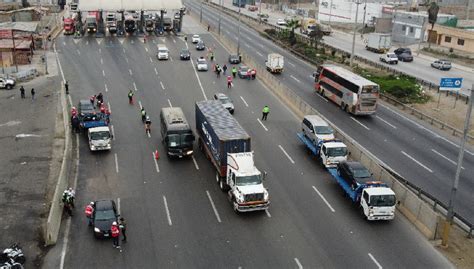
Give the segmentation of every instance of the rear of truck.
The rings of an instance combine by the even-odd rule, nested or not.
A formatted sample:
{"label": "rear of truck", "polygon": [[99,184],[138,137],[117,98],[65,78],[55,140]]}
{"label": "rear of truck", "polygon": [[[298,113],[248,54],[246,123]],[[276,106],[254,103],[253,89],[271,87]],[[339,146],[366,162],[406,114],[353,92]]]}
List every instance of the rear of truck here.
{"label": "rear of truck", "polygon": [[272,73],[281,73],[283,72],[284,62],[284,57],[281,55],[276,53],[275,53],[268,54],[268,55],[266,63],[267,70],[271,72]]}

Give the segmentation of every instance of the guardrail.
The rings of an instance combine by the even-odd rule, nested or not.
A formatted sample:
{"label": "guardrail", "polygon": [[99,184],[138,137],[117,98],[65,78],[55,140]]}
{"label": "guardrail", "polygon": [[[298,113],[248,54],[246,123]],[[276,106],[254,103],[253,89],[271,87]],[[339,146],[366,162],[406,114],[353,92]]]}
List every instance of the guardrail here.
{"label": "guardrail", "polygon": [[[372,171],[375,179],[383,181],[390,185],[397,195],[398,204],[398,208],[427,238],[432,239],[438,238],[439,224],[442,216],[446,216],[447,210],[447,206],[432,195],[424,191],[419,187],[399,175],[388,166],[333,124],[292,90],[285,86],[251,57],[245,53],[241,53],[243,61],[249,65],[255,67],[260,80],[262,80],[272,92],[276,94],[289,108],[302,118],[306,114],[317,114],[330,123],[336,132],[336,136],[342,140],[347,145],[352,157],[362,163]],[[454,221],[460,228],[466,232],[469,238],[473,237],[474,224],[470,223],[467,219],[455,213]],[[232,50],[236,50],[236,45],[222,35],[217,37],[224,45]]]}

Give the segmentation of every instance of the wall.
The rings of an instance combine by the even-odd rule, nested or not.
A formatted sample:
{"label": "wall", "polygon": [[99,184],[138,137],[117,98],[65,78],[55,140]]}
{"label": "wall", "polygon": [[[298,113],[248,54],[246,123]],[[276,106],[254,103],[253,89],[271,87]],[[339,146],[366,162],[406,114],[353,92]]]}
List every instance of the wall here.
{"label": "wall", "polygon": [[392,37],[392,41],[398,43],[407,45],[414,44],[418,42],[422,36],[422,29],[423,21],[428,19],[425,17],[413,14],[401,13],[396,12],[393,16]]}
{"label": "wall", "polygon": [[[357,4],[346,0],[321,0],[320,2],[318,14],[318,19],[322,21],[328,22],[329,21],[333,22],[354,23],[357,8]],[[383,4],[379,3],[367,3],[367,6],[365,18],[365,23],[369,23],[372,19],[373,16],[377,18],[382,16],[382,12]],[[358,16],[358,22],[362,22],[364,15],[364,3],[359,5]],[[332,11],[330,7],[332,1]]]}
{"label": "wall", "polygon": [[[439,25],[435,25],[433,29],[437,34],[437,44],[444,47],[451,48],[462,51],[470,53],[474,53],[474,32],[470,32],[465,30],[449,27]],[[465,43],[457,43],[463,40]]]}

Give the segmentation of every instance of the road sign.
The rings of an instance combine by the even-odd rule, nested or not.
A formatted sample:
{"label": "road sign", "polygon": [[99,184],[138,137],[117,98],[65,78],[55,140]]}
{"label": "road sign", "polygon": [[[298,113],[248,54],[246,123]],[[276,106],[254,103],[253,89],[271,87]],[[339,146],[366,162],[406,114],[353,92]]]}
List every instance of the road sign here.
{"label": "road sign", "polygon": [[441,78],[439,91],[458,91],[461,89],[463,78]]}

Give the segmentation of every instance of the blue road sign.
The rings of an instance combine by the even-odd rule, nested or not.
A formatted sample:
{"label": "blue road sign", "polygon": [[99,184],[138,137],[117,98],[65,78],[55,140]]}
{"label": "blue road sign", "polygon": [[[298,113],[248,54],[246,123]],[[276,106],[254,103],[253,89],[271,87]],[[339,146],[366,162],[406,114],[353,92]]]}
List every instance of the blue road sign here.
{"label": "blue road sign", "polygon": [[461,89],[463,78],[441,78],[440,85],[440,91],[458,91]]}

